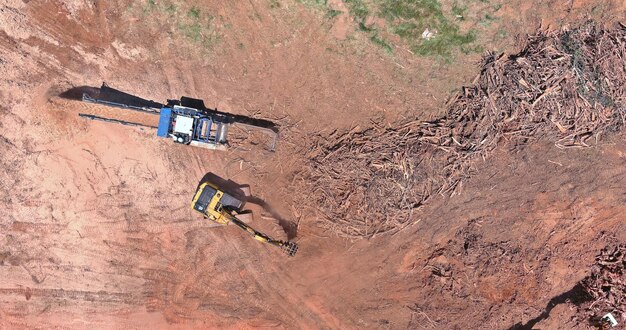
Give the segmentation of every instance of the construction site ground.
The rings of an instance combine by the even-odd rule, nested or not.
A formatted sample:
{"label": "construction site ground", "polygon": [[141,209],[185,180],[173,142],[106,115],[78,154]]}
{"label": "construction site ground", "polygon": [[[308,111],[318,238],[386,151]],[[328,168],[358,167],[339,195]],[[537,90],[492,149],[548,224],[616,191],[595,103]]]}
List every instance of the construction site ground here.
{"label": "construction site ground", "polygon": [[[295,191],[294,174],[301,169],[310,140],[324,134],[373,125],[386,126],[408,118],[428,120],[441,115],[452,92],[473,81],[479,70],[480,52],[459,56],[452,61],[417,56],[399,46],[390,54],[362,34],[348,16],[331,19],[315,5],[304,1],[149,1],[0,0],[0,328],[313,328],[506,329],[520,327],[547,329],[588,328],[576,315],[576,284],[588,274],[597,252],[608,244],[626,242],[626,141],[621,131],[606,136],[591,147],[558,149],[553,142],[540,140],[517,148],[499,148],[463,186],[460,194],[433,197],[413,215],[415,221],[397,233],[350,241],[318,227],[306,191]],[[92,113],[155,125],[155,118],[58,96],[77,86],[99,86],[103,81],[120,90],[159,102],[185,95],[204,99],[207,106],[231,113],[273,120],[282,128],[276,153],[264,151],[263,141],[244,141],[226,153],[178,145],[155,136],[155,131],[81,119],[77,113]],[[200,178],[209,172],[251,187],[251,192],[266,205],[251,224],[278,237],[294,239],[301,248],[291,259],[274,247],[255,242],[234,226],[214,227],[189,207]],[[624,20],[626,7],[621,1],[532,1],[504,1],[499,20],[508,38],[488,47],[514,53],[527,32],[579,24],[589,17],[608,25]],[[343,1],[328,1],[341,10]]]}

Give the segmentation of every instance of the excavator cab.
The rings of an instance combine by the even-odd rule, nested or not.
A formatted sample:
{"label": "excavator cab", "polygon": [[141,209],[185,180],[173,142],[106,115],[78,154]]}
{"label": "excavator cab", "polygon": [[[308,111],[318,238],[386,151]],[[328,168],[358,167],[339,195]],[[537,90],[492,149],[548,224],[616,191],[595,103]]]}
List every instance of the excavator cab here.
{"label": "excavator cab", "polygon": [[240,213],[244,204],[243,200],[235,197],[221,190],[214,184],[209,182],[205,182],[199,186],[192,202],[192,208],[210,218],[211,216],[211,211],[215,211],[218,207],[220,209],[225,209],[232,212]]}
{"label": "excavator cab", "polygon": [[192,205],[193,209],[203,214],[204,214],[208,208],[210,202],[218,191],[206,183],[198,189],[198,192],[194,198]]}

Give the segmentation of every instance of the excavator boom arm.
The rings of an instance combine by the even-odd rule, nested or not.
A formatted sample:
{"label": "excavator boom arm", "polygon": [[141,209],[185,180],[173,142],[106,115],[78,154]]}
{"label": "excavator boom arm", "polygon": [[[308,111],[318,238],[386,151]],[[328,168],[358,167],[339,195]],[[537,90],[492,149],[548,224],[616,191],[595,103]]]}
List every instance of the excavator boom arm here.
{"label": "excavator boom arm", "polygon": [[297,244],[293,242],[287,242],[279,240],[274,239],[265,234],[258,231],[237,218],[236,216],[229,214],[224,215],[233,223],[242,229],[250,234],[255,240],[273,245],[279,247],[286,253],[290,256],[294,256],[297,252],[298,248]]}

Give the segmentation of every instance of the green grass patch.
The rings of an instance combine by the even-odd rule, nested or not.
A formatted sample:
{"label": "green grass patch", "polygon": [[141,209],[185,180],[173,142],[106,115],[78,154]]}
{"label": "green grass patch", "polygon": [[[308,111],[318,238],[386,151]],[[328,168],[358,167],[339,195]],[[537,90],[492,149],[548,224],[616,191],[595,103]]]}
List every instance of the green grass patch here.
{"label": "green grass patch", "polygon": [[490,27],[492,23],[496,21],[496,19],[492,14],[488,13],[486,13],[481,19],[478,23],[481,26],[485,28],[489,28]]}
{"label": "green grass patch", "polygon": [[199,20],[201,17],[200,10],[196,7],[191,7],[187,12],[187,16],[192,19],[195,20]]}
{"label": "green grass patch", "polygon": [[[450,62],[458,55],[482,52],[483,48],[480,43],[489,40],[485,38],[503,38],[507,36],[495,30],[491,34],[489,29],[498,28],[499,19],[494,14],[502,8],[502,3],[491,3],[491,0],[343,0],[356,24],[358,32],[367,34],[370,41],[391,53],[394,48],[388,40],[398,40],[389,35],[395,33],[416,55],[435,57]],[[331,18],[338,16],[341,12],[328,7],[327,0],[296,0],[302,3],[319,7],[326,10],[326,17]],[[427,29],[431,34],[427,37],[422,36]]]}
{"label": "green grass patch", "polygon": [[189,40],[205,49],[211,50],[219,40],[219,35],[213,30],[213,23],[214,17],[210,15],[202,13],[198,8],[193,7],[187,11],[187,20],[180,20],[178,27],[179,31]]}
{"label": "green grass patch", "polygon": [[147,0],[147,1],[142,8],[142,12],[145,14],[150,12],[156,9],[157,8],[157,4],[155,0]]}
{"label": "green grass patch", "polygon": [[459,1],[454,1],[451,9],[451,13],[454,17],[454,18],[458,20],[463,21],[466,19],[466,14],[469,8],[465,5],[461,5],[457,2]]}
{"label": "green grass patch", "polygon": [[342,14],[343,12],[339,10],[331,9],[329,8],[326,13],[326,17],[330,19],[331,19],[338,16]]}
{"label": "green grass patch", "polygon": [[411,20],[422,21],[426,23],[433,23],[440,20],[444,20],[445,18],[443,14],[441,3],[437,0],[381,0],[379,8],[380,16],[387,18],[388,21],[401,20]]}
{"label": "green grass patch", "polygon": [[205,50],[212,50],[220,38],[214,27],[214,17],[195,6],[185,8],[184,3],[172,1],[166,1],[146,0],[141,7],[141,11],[144,16],[150,15],[153,16],[160,14],[166,16],[167,24],[171,24],[173,28],[173,32],[178,33],[194,44],[198,45]]}
{"label": "green grass patch", "polygon": [[[396,34],[417,56],[429,56],[441,58],[448,62],[452,60],[459,54],[466,54],[483,51],[477,36],[497,20],[494,14],[503,6],[499,4],[490,4],[490,0],[344,0],[350,14],[354,19],[358,31],[365,33],[372,42],[390,52],[393,48],[387,40],[393,40],[388,34]],[[326,6],[327,17],[333,18],[341,13],[327,7],[326,0],[299,0],[300,2]],[[432,33],[431,37],[425,39],[422,35],[426,29]],[[380,19],[384,21],[384,25],[380,23]]]}
{"label": "green grass patch", "polygon": [[415,43],[412,46],[412,51],[419,55],[426,56],[430,56],[435,55],[443,57],[446,61],[450,61],[452,59],[454,50],[458,50],[464,53],[469,53],[472,48],[468,46],[476,40],[476,37],[473,31],[465,33],[460,32],[458,26],[450,24],[444,24],[439,26],[440,31],[431,39],[427,40],[425,39]]}
{"label": "green grass patch", "polygon": [[393,52],[393,50],[391,46],[382,38],[377,34],[379,33],[374,33],[370,36],[370,40],[375,44],[384,49],[387,53],[392,54]]}
{"label": "green grass patch", "polygon": [[[455,54],[472,48],[468,46],[476,41],[475,32],[471,30],[464,32],[454,21],[464,19],[468,8],[460,5],[455,0],[449,12],[445,12],[439,0],[381,0],[379,15],[384,18],[390,27],[390,31],[396,34],[409,43],[413,52],[421,56],[434,56],[443,58],[447,61],[451,61]],[[422,38],[422,34],[427,29],[434,35],[429,39]]]}
{"label": "green grass patch", "polygon": [[370,15],[370,11],[368,7],[363,0],[344,0],[344,3],[347,5],[352,16],[356,18],[360,23],[364,23],[368,15]]}
{"label": "green grass patch", "polygon": [[328,3],[328,0],[296,0],[299,2],[306,5],[318,7],[322,8],[323,7],[327,7]]}
{"label": "green grass patch", "polygon": [[165,11],[171,16],[175,15],[177,13],[178,9],[176,5],[174,4],[169,4],[165,6]]}
{"label": "green grass patch", "polygon": [[280,8],[281,6],[280,2],[277,0],[270,0],[269,4],[269,8],[271,9]]}

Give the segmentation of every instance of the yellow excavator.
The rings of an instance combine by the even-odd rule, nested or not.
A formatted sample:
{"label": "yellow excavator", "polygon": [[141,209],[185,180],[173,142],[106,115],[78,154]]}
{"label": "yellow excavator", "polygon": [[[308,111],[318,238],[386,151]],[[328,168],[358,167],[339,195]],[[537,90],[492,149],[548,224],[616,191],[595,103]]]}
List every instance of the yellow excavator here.
{"label": "yellow excavator", "polygon": [[198,188],[194,196],[191,206],[194,210],[202,214],[206,218],[222,225],[232,224],[236,225],[251,235],[255,240],[276,246],[280,248],[290,256],[294,256],[298,249],[297,243],[288,241],[276,240],[256,230],[248,225],[245,221],[238,218],[238,216],[246,217],[251,213],[243,213],[242,209],[244,201],[226,192],[215,184],[210,182],[204,182]]}

